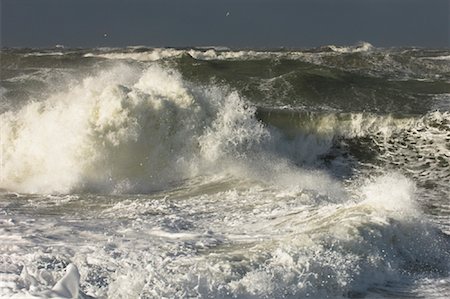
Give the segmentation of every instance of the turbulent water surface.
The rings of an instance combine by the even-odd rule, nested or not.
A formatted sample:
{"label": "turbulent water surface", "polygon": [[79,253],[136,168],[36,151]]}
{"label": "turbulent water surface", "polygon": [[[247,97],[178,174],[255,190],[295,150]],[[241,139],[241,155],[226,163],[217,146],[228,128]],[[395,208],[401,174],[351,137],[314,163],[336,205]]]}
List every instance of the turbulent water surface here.
{"label": "turbulent water surface", "polygon": [[449,298],[450,290],[450,50],[415,49],[379,49],[363,43],[354,47],[329,46],[316,49],[263,51],[216,49],[157,49],[138,47],[119,49],[1,49],[0,118],[1,122],[0,217],[0,297],[165,298]]}

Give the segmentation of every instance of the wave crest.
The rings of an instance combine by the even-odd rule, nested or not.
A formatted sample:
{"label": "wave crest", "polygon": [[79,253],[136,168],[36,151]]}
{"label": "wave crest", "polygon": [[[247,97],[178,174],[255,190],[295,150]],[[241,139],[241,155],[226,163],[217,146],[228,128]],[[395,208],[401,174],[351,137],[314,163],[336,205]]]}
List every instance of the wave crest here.
{"label": "wave crest", "polygon": [[122,65],[85,79],[80,85],[71,87],[68,92],[55,95],[41,102],[31,102],[16,112],[10,111],[2,115],[2,140],[1,144],[3,156],[2,187],[23,192],[70,192],[74,189],[102,191],[135,192],[147,191],[195,173],[202,161],[215,161],[227,154],[238,155],[240,148],[245,149],[269,134],[254,117],[254,108],[249,108],[238,94],[217,86],[201,87],[185,82],[178,72],[155,64],[141,72]]}

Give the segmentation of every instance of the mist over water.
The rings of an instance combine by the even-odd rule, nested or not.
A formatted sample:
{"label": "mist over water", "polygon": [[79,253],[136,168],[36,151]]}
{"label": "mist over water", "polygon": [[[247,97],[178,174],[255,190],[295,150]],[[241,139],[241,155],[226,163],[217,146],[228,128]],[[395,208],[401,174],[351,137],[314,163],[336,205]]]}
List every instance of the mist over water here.
{"label": "mist over water", "polygon": [[300,51],[237,51],[225,49],[153,49],[143,48],[62,50],[2,50],[1,102],[0,245],[1,297],[125,298],[300,298],[411,297],[444,298],[450,295],[450,68],[448,51],[420,49],[377,49],[365,43],[352,47],[329,47]]}

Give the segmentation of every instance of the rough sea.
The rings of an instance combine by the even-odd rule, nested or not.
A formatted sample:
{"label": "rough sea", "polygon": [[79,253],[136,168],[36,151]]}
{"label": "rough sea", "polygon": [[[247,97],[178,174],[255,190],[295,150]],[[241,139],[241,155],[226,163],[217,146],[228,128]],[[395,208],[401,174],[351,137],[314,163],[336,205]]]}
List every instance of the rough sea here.
{"label": "rough sea", "polygon": [[350,47],[329,46],[299,50],[286,49],[262,50],[215,48],[149,48],[143,47],[80,49],[2,49],[0,55],[0,298],[441,298],[450,298],[450,53],[449,49],[397,48],[382,49],[363,43]]}

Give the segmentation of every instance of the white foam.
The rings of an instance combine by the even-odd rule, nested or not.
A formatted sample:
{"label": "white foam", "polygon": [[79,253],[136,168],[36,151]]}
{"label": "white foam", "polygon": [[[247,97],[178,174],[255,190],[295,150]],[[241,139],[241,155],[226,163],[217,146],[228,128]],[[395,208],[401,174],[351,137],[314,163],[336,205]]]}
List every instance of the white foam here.
{"label": "white foam", "polygon": [[50,298],[84,298],[80,294],[79,287],[80,275],[77,267],[73,264],[69,264],[66,269],[66,273],[55,285],[50,291],[46,291],[41,294],[44,296]]}
{"label": "white foam", "polygon": [[97,53],[99,54],[89,53],[85,54],[84,57],[97,57],[111,59],[125,60],[148,61],[155,61],[167,58],[178,57],[182,55],[186,51],[173,49],[156,48],[150,51],[129,53],[118,52],[106,53]]}
{"label": "white foam", "polygon": [[368,52],[374,49],[374,48],[370,43],[366,42],[361,42],[354,46],[345,47],[341,47],[333,45],[328,46],[329,48],[335,52],[342,53],[353,53]]}
{"label": "white foam", "polygon": [[83,57],[97,57],[115,60],[134,60],[143,62],[148,61],[156,61],[171,58],[180,57],[185,54],[189,55],[195,59],[202,60],[248,60],[257,59],[278,58],[301,59],[320,61],[321,56],[350,53],[360,53],[373,51],[374,47],[370,43],[362,42],[354,46],[342,47],[331,45],[327,47],[333,51],[331,52],[307,53],[300,51],[290,51],[286,52],[276,51],[250,50],[232,50],[218,47],[214,48],[210,47],[190,49],[155,48],[150,50],[138,52],[116,52],[112,50],[108,53],[87,53]]}
{"label": "white foam", "polygon": [[33,53],[28,53],[24,55],[25,57],[30,56],[62,56],[65,54],[62,52],[31,52]]}
{"label": "white foam", "polygon": [[[331,203],[315,192],[302,191],[290,192],[282,186],[253,182],[249,188],[245,183],[213,189],[209,185],[197,186],[203,193],[193,189],[170,191],[152,196],[126,196],[111,198],[97,206],[91,197],[87,202],[97,208],[83,213],[83,220],[69,219],[62,223],[59,215],[39,219],[37,223],[21,234],[34,235],[36,239],[28,239],[29,245],[6,249],[13,251],[8,260],[12,268],[24,263],[31,269],[26,274],[16,278],[14,269],[10,270],[12,283],[1,294],[37,294],[33,290],[51,289],[66,298],[67,294],[81,293],[78,276],[84,292],[101,298],[146,297],[234,297],[238,298],[285,297],[308,297],[317,298],[346,296],[351,292],[367,293],[374,290],[378,286],[386,287],[389,292],[391,283],[412,284],[416,274],[428,273],[426,269],[440,273],[448,270],[450,258],[445,239],[423,219],[415,203],[414,187],[410,180],[397,174],[386,174],[363,184],[354,186],[353,198],[343,202]],[[63,269],[51,265],[59,265],[57,260],[70,261],[78,266],[79,276],[73,267],[67,267],[65,278],[61,279]],[[49,241],[55,237],[65,242],[65,248],[43,244],[42,240],[47,234]],[[54,233],[54,227],[61,227],[65,230]],[[51,266],[52,270],[47,270],[43,265]],[[388,192],[393,185],[398,189]],[[57,210],[66,211],[63,205]]]}
{"label": "white foam", "polygon": [[156,61],[171,58],[180,57],[185,54],[189,55],[194,58],[200,60],[228,60],[251,59],[259,59],[282,55],[282,53],[253,51],[254,50],[246,51],[224,51],[220,49],[216,49],[198,50],[194,49],[184,50],[161,48],[156,48],[151,50],[140,52],[122,52],[100,53],[88,53],[83,56],[86,57],[97,57],[115,60],[133,60],[145,62],[146,61]]}
{"label": "white foam", "polygon": [[362,197],[365,198],[364,203],[368,204],[377,209],[382,209],[395,212],[404,215],[417,215],[418,207],[415,201],[415,186],[413,182],[400,174],[392,173],[394,174],[388,174],[377,178],[371,182],[368,183],[361,189]]}
{"label": "white foam", "polygon": [[424,57],[421,59],[432,60],[450,60],[450,55],[446,55],[442,56],[438,56],[428,57]]}

